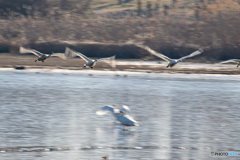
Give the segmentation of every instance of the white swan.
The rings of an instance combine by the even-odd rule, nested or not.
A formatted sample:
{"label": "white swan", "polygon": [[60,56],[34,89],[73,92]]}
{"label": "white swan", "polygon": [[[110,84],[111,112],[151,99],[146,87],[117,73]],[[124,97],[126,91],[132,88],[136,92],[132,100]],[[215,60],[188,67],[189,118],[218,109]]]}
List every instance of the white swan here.
{"label": "white swan", "polygon": [[104,61],[110,65],[114,68],[116,67],[115,60],[115,55],[111,57],[104,58],[98,59],[93,60],[89,58],[81,53],[73,50],[67,47],[66,48],[65,53],[67,57],[72,57],[70,58],[77,56],[78,56],[83,59],[83,60],[87,62],[88,63],[84,64],[84,67],[88,67],[87,66],[91,68],[92,68],[96,65],[97,61]]}
{"label": "white swan", "polygon": [[40,61],[45,62],[43,61],[50,57],[53,56],[57,56],[63,59],[66,59],[65,54],[61,53],[56,53],[44,54],[36,50],[32,49],[25,48],[21,46],[20,49],[20,51],[18,52],[23,53],[32,53],[37,56],[40,57],[36,60],[35,61],[35,62]]}
{"label": "white swan", "polygon": [[237,68],[240,64],[240,59],[231,59],[226,61],[220,62],[222,63],[226,63],[233,62],[237,63]]}
{"label": "white swan", "polygon": [[99,115],[103,115],[109,113],[107,112],[112,112],[113,114],[119,122],[121,122],[123,125],[128,126],[139,126],[138,122],[132,118],[134,117],[131,116],[131,112],[128,106],[124,105],[123,105],[121,109],[119,109],[114,105],[110,106],[105,106],[100,109],[102,110],[97,111],[96,114]]}
{"label": "white swan", "polygon": [[175,65],[179,62],[185,59],[190,58],[192,57],[200,54],[203,53],[203,50],[200,48],[196,51],[192,53],[191,54],[178,59],[172,59],[164,55],[153,50],[147,46],[137,45],[138,46],[148,51],[152,54],[168,62],[167,68],[169,67],[173,67]]}

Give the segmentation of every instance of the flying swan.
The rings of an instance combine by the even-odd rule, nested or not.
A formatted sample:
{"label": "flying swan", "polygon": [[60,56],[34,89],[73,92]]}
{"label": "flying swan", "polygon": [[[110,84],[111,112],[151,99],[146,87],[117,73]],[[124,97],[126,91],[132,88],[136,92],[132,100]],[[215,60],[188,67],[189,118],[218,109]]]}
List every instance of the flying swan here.
{"label": "flying swan", "polygon": [[121,124],[125,126],[139,126],[138,122],[132,118],[134,117],[131,116],[131,112],[129,107],[125,105],[124,106],[123,104],[121,109],[119,109],[114,105],[110,106],[105,106],[100,109],[102,110],[97,111],[96,114],[99,115],[103,115],[109,113],[107,112],[112,112],[112,113]]}
{"label": "flying swan", "polygon": [[226,61],[220,62],[222,63],[226,63],[233,62],[237,63],[237,68],[240,64],[240,59],[231,59]]}
{"label": "flying swan", "polygon": [[104,58],[98,59],[93,60],[89,58],[81,53],[73,50],[67,47],[66,48],[65,53],[67,57],[72,57],[70,58],[77,56],[78,56],[84,60],[84,61],[88,63],[84,64],[84,67],[88,67],[87,66],[91,68],[93,68],[96,64],[99,61],[103,61],[107,63],[113,67],[114,68],[116,67],[115,60],[115,55],[111,57]]}
{"label": "flying swan", "polygon": [[148,51],[152,54],[168,62],[167,69],[168,67],[172,67],[174,66],[179,62],[185,59],[187,59],[193,57],[202,53],[203,53],[203,50],[200,48],[196,51],[192,53],[189,55],[183,57],[179,59],[172,59],[164,55],[153,50],[147,46],[137,45],[140,47]]}
{"label": "flying swan", "polygon": [[61,53],[56,53],[44,54],[36,50],[32,49],[25,48],[21,46],[20,49],[20,51],[18,52],[23,53],[32,53],[37,56],[38,56],[38,59],[34,61],[36,62],[39,61],[45,62],[43,61],[50,57],[53,56],[57,56],[63,59],[66,59],[65,54]]}

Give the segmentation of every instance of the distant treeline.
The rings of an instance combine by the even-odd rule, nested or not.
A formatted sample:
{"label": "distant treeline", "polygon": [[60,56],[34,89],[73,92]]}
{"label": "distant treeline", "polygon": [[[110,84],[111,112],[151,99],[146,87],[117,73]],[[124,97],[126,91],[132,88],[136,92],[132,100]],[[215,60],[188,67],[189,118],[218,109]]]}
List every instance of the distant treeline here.
{"label": "distant treeline", "polygon": [[65,11],[78,14],[85,14],[85,13],[90,7],[91,1],[93,0],[0,0],[0,18],[5,19],[17,17],[22,17],[22,16],[35,18],[51,16],[55,16],[57,17],[67,13],[63,13]]}
{"label": "distant treeline", "polygon": [[[138,0],[135,1],[131,0],[109,0],[109,2],[105,2],[101,1],[99,2],[91,0],[0,0],[0,19],[11,19],[25,17],[30,17],[34,19],[44,18],[49,17],[58,19],[63,17],[76,16],[81,16],[89,18],[93,18],[99,16],[94,13],[94,7],[104,9],[104,7],[95,7],[102,3],[106,3],[105,7],[113,5],[113,3],[116,3],[118,10],[111,12],[110,15],[116,19],[127,13],[131,14],[134,12],[136,13],[133,17],[136,15],[140,17],[142,16],[151,17],[157,12],[158,15],[161,7],[161,13],[168,16],[171,9],[183,9],[187,8],[190,9],[194,8],[196,18],[198,18],[198,15],[201,9],[206,10],[207,6],[213,4],[222,4],[227,5],[231,4],[233,5],[240,4],[240,0],[186,0],[164,0],[166,1],[158,0],[152,1]],[[131,7],[134,3],[135,8],[132,8],[126,12],[125,10],[120,9],[123,4],[131,4]],[[109,13],[105,14],[109,17]]]}

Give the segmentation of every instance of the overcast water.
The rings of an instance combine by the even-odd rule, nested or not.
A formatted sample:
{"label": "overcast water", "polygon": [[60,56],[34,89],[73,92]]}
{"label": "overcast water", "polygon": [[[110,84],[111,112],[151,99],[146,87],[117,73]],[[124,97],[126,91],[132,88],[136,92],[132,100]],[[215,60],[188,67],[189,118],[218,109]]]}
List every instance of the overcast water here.
{"label": "overcast water", "polygon": [[[0,158],[4,160],[30,160],[34,159],[39,160],[94,160],[106,156],[110,159],[124,160],[153,159],[216,159],[210,156],[211,151],[240,151],[240,76],[220,75],[142,74],[125,73],[116,75],[102,72],[85,73],[17,71],[0,71]],[[121,126],[110,113],[103,116],[96,115],[95,112],[102,107],[110,104],[127,105],[131,109],[135,120],[139,122],[140,127],[128,127],[124,131]]]}

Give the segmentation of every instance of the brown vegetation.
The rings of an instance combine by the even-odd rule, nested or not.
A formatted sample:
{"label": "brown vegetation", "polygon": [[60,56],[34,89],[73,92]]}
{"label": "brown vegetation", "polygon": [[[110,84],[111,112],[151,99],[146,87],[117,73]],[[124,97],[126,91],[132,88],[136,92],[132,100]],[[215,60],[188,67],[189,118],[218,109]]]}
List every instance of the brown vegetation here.
{"label": "brown vegetation", "polygon": [[[100,16],[92,14],[91,18],[81,17],[77,14],[68,14],[64,13],[60,18],[55,16],[48,16],[44,18],[25,17],[5,19],[0,20],[1,24],[0,29],[0,52],[18,52],[18,47],[22,45],[31,48],[37,49],[43,52],[57,52],[64,51],[65,46],[69,46],[89,56],[98,57],[107,56],[116,54],[118,58],[143,58],[152,59],[154,56],[148,56],[147,52],[132,45],[135,43],[141,43],[149,46],[156,50],[165,54],[170,57],[175,58],[188,54],[201,46],[205,51],[197,60],[204,61],[224,60],[230,58],[240,58],[240,31],[239,27],[240,7],[237,1],[231,0],[219,0],[219,2],[209,3],[199,3],[197,10],[195,4],[189,4],[183,10],[177,3],[174,8],[170,8],[167,16],[164,17],[163,10],[152,12],[152,16],[148,18],[143,16],[138,18],[137,11],[132,11],[136,14],[125,14],[124,16],[114,17],[104,16],[110,13],[105,13]],[[122,15],[121,11],[117,15]],[[198,18],[195,17],[197,12]]]}

